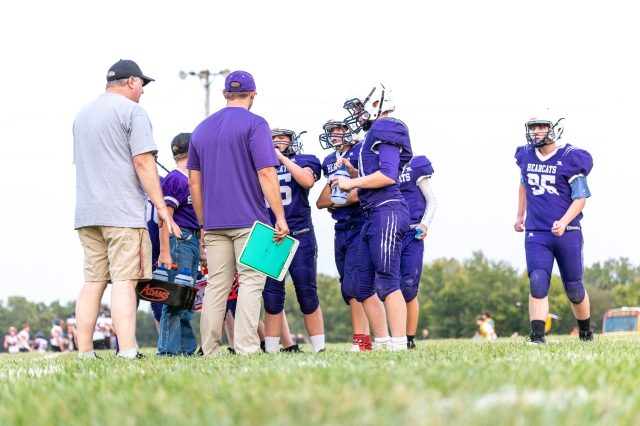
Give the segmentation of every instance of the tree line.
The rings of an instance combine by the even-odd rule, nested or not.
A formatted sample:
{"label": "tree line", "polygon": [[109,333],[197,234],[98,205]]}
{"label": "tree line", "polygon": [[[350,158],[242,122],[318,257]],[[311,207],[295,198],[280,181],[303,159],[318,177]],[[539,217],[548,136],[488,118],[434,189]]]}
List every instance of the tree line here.
{"label": "tree line", "polygon": [[[529,333],[528,301],[529,283],[526,272],[519,271],[506,262],[498,262],[487,259],[482,252],[474,252],[470,258],[461,262],[454,259],[439,259],[424,265],[419,292],[420,310],[419,329],[428,328],[432,338],[469,338],[476,332],[475,316],[484,311],[490,311],[495,320],[497,335],[506,337],[515,332],[524,335]],[[584,280],[591,302],[591,318],[597,332],[601,332],[602,320],[605,310],[625,306],[640,306],[640,266],[632,265],[626,257],[596,263],[585,269]],[[23,297],[15,296],[0,302],[0,330],[6,333],[9,326],[19,327],[24,323],[30,324],[32,337],[38,331],[49,337],[52,320],[57,317],[67,319],[76,305],[74,301],[62,304],[57,301],[47,304],[28,301]],[[329,342],[349,342],[352,335],[349,309],[342,299],[338,278],[321,274],[317,276],[318,289],[325,325],[325,334]],[[549,295],[550,311],[562,319],[553,323],[552,334],[569,334],[576,324],[559,276],[553,275]],[[157,345],[157,335],[154,318],[144,301],[137,317],[137,337],[140,347],[152,347]],[[285,309],[291,333],[305,333],[304,321],[298,307],[292,282],[287,282]],[[192,322],[196,333],[199,337],[199,312]]]}

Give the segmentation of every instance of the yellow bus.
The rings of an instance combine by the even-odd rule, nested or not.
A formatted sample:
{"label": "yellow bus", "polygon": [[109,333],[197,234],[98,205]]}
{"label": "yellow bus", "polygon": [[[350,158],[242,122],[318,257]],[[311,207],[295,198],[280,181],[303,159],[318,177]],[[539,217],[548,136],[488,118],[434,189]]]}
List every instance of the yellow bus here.
{"label": "yellow bus", "polygon": [[619,334],[638,333],[639,329],[640,313],[640,307],[621,307],[623,308],[613,309],[606,311],[603,321],[603,334]]}

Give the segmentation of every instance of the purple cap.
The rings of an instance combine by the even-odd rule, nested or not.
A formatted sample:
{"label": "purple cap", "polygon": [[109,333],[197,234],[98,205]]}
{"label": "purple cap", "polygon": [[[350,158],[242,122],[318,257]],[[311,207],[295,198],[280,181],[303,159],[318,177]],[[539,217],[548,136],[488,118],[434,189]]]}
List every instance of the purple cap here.
{"label": "purple cap", "polygon": [[225,84],[225,91],[230,92],[248,92],[256,90],[256,86],[253,77],[250,73],[243,71],[238,70],[233,72],[226,77]]}

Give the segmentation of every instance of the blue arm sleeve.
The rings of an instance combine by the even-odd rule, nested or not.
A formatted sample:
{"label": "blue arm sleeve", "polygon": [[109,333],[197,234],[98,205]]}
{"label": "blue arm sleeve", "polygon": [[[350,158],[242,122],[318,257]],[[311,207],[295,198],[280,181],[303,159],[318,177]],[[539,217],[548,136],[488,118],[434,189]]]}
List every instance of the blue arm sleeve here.
{"label": "blue arm sleeve", "polygon": [[588,187],[586,177],[580,176],[571,181],[570,185],[572,190],[571,195],[572,200],[591,197],[590,191]]}
{"label": "blue arm sleeve", "polygon": [[381,143],[378,147],[379,154],[380,170],[383,175],[395,181],[398,179],[399,175],[400,153],[400,149],[398,146],[385,143]]}

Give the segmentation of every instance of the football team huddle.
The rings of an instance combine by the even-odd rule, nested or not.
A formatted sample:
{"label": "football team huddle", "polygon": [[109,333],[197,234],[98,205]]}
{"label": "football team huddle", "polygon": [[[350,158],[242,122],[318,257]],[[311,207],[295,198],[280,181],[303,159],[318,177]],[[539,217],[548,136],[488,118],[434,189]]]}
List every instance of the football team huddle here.
{"label": "football team huddle", "polygon": [[[271,128],[271,135],[279,163],[277,172],[286,220],[293,237],[299,241],[299,247],[288,269],[314,353],[325,350],[323,317],[316,282],[317,245],[311,215],[310,190],[323,176],[322,189],[315,207],[326,210],[335,222],[334,253],[344,302],[349,306],[353,330],[352,351],[368,351],[374,348],[396,350],[414,349],[419,312],[418,289],[423,264],[424,242],[438,205],[430,181],[434,171],[429,159],[412,149],[407,124],[389,115],[396,109],[391,92],[380,83],[348,99],[343,106],[349,115],[343,120],[330,120],[323,125],[319,140],[322,148],[330,152],[321,162],[316,156],[303,153],[300,134],[286,128]],[[581,340],[592,340],[589,299],[582,283],[583,260],[582,251],[583,241],[580,222],[586,199],[590,194],[586,179],[593,165],[590,153],[568,144],[558,144],[564,129],[563,119],[533,117],[525,123],[526,144],[516,150],[515,159],[521,171],[516,231],[525,233],[525,247],[530,286],[531,345],[545,343],[544,328],[549,309],[548,294],[554,260],[558,262],[563,284],[578,322]],[[190,134],[179,134],[172,143],[172,152],[179,168],[166,177],[162,185],[166,202],[179,226],[197,230],[198,224],[190,202],[186,163]],[[294,352],[300,349],[290,340],[284,312],[285,282],[268,278],[263,291],[264,319],[258,330],[263,351],[274,354],[282,342],[282,351]],[[165,306],[157,318],[160,323],[159,354],[191,354],[195,349],[195,338],[188,338],[189,348],[171,342],[171,335],[180,336],[191,333],[190,315]],[[162,263],[176,261],[168,230],[160,239],[160,253],[153,256]],[[197,265],[197,259],[207,262],[201,247],[194,243],[188,266]],[[232,320],[234,312],[230,303],[226,318]],[[239,282],[231,292],[243,291]],[[274,227],[277,218],[268,208]]]}

